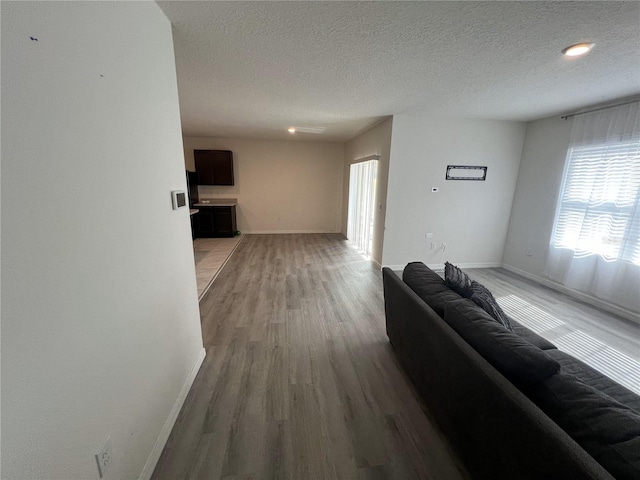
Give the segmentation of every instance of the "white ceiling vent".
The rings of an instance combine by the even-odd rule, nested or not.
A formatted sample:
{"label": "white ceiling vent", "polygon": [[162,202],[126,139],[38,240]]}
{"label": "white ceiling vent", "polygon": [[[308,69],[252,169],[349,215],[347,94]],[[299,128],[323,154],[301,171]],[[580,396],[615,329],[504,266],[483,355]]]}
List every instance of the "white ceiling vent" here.
{"label": "white ceiling vent", "polygon": [[317,134],[323,134],[327,128],[323,127],[294,127],[296,132],[304,133]]}

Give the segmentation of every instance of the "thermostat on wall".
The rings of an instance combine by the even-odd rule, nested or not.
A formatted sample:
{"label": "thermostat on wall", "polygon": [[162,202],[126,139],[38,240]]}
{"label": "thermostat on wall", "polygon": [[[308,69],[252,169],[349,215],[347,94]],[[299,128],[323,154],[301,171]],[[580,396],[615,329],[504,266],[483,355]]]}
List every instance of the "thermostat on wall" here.
{"label": "thermostat on wall", "polygon": [[171,193],[172,197],[172,201],[173,209],[176,210],[185,207],[187,203],[186,198],[186,192],[184,191],[172,191]]}

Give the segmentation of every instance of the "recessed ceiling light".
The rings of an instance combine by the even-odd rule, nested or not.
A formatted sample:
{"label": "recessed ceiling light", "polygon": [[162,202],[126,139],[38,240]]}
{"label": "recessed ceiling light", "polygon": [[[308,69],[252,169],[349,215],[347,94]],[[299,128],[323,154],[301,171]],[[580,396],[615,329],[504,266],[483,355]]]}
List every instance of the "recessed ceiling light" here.
{"label": "recessed ceiling light", "polygon": [[288,127],[288,132],[293,134],[294,132],[295,134],[296,130],[294,127],[290,127],[289,129]]}
{"label": "recessed ceiling light", "polygon": [[562,50],[562,53],[566,56],[579,56],[585,54],[591,50],[595,44],[593,43],[580,43],[568,47]]}

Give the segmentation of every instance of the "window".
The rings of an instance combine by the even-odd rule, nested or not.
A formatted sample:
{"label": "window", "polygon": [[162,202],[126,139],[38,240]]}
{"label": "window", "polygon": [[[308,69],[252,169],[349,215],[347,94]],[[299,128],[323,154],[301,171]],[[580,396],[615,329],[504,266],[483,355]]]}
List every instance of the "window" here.
{"label": "window", "polygon": [[624,260],[640,266],[640,140],[631,140],[572,147],[568,153],[568,162],[552,241],[553,247],[573,250],[576,258],[596,254],[608,261]]}
{"label": "window", "polygon": [[640,312],[640,200],[640,102],[634,101],[578,114],[573,117],[569,146],[566,157],[563,184],[559,194],[553,233],[550,239],[544,273],[550,279],[564,286],[612,304],[630,312]]}

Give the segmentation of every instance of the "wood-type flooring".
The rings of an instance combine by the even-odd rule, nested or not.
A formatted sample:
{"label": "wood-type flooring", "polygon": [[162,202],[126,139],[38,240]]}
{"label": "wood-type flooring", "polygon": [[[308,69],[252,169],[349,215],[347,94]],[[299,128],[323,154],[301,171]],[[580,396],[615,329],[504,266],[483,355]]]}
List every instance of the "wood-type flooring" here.
{"label": "wood-type flooring", "polygon": [[452,480],[468,478],[433,422],[422,409],[419,396],[397,362],[385,332],[381,272],[365,259],[339,234],[298,234],[294,235],[247,235],[200,303],[203,335],[207,356],[187,398],[154,473],[153,480],[205,479],[435,479]]}

